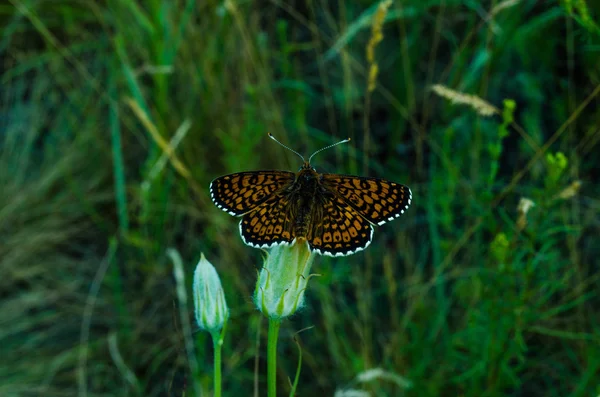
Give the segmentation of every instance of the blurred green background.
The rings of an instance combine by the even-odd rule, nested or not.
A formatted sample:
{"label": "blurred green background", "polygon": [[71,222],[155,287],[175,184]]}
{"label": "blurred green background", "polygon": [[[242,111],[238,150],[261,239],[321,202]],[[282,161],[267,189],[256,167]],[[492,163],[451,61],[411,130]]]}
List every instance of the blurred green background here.
{"label": "blurred green background", "polygon": [[[350,136],[353,142],[317,155],[312,163],[319,171],[381,177],[412,187],[414,204],[402,218],[376,229],[372,246],[359,254],[341,258],[317,257],[304,308],[281,326],[278,373],[280,395],[288,395],[298,358],[297,339],[304,353],[298,396],[356,395],[343,390],[361,390],[371,396],[594,396],[600,393],[599,202],[600,80],[600,7],[596,1],[426,1],[394,1],[386,7],[370,1],[265,1],[157,0],[139,1],[11,0],[0,5],[0,275],[0,396],[190,396],[200,384],[206,396],[212,391],[212,346],[210,337],[194,329],[190,279],[201,252],[218,268],[231,312],[223,355],[224,396],[266,395],[266,323],[250,300],[263,253],[241,243],[236,219],[217,209],[210,201],[208,183],[222,174],[259,169],[298,170],[299,159],[267,138],[267,131],[303,155]],[[169,247],[177,250],[183,259],[188,307],[178,298]]]}

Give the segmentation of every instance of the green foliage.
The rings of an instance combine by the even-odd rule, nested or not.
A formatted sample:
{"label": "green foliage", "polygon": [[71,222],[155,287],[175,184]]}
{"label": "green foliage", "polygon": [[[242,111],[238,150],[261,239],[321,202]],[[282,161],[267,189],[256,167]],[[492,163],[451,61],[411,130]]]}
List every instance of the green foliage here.
{"label": "green foliage", "polygon": [[568,14],[572,17],[586,29],[591,33],[600,34],[600,27],[596,21],[592,18],[590,10],[585,0],[563,0],[562,3]]}
{"label": "green foliage", "polygon": [[[489,188],[492,188],[496,178],[500,165],[500,158],[503,148],[503,140],[509,136],[509,126],[514,120],[514,113],[516,106],[516,104],[514,100],[505,99],[503,102],[504,106],[502,112],[502,122],[498,127],[497,139],[491,139],[487,146],[490,159],[490,172],[488,180],[489,182]],[[488,190],[489,193],[492,190]]]}
{"label": "green foliage", "polygon": [[[551,2],[394,1],[382,19],[373,64],[365,57],[379,3],[349,1],[259,4],[254,2],[174,0],[82,2],[13,0],[1,7],[0,176],[0,395],[193,395],[196,387],[211,395],[213,346],[208,336],[186,330],[194,313],[179,306],[182,282],[191,298],[192,271],[202,251],[216,264],[231,313],[222,352],[223,396],[248,395],[256,380],[260,395],[266,395],[266,323],[250,301],[263,255],[240,241],[237,221],[212,205],[207,186],[214,177],[233,172],[260,169],[297,169],[300,159],[268,140],[267,131],[303,154],[348,137],[353,141],[314,157],[317,171],[378,176],[411,186],[414,203],[402,218],[376,229],[372,245],[362,253],[342,258],[316,257],[304,308],[280,324],[277,380],[281,395],[290,393],[290,380],[298,370],[297,395],[333,395],[335,391],[363,389],[376,396],[500,395],[597,396],[600,373],[599,229],[598,145],[600,141],[599,11],[595,3],[578,0]],[[180,251],[186,280],[174,280],[169,247]],[[370,66],[377,69],[376,89],[367,93]],[[436,84],[444,89],[442,97],[429,89]],[[536,204],[518,207],[521,198]]]}
{"label": "green foliage", "polygon": [[547,169],[548,167],[547,175],[545,179],[545,183],[546,187],[550,189],[556,187],[561,177],[564,173],[568,165],[568,160],[565,155],[561,152],[554,153],[547,153],[546,157]]}

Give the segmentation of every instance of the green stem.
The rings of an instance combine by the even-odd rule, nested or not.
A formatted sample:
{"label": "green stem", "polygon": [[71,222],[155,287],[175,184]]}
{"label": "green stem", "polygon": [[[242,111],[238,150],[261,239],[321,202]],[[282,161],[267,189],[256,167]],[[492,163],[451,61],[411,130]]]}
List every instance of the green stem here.
{"label": "green stem", "polygon": [[222,384],[221,379],[221,354],[224,337],[226,326],[226,322],[225,322],[221,331],[222,332],[212,332],[211,335],[213,340],[214,352],[214,397],[221,397]]}
{"label": "green stem", "polygon": [[267,361],[268,369],[268,397],[276,397],[276,374],[277,366],[276,362],[277,358],[277,344],[278,336],[281,320],[279,319],[269,318],[268,343]]}
{"label": "green stem", "polygon": [[221,346],[218,339],[214,343],[214,397],[221,397]]}

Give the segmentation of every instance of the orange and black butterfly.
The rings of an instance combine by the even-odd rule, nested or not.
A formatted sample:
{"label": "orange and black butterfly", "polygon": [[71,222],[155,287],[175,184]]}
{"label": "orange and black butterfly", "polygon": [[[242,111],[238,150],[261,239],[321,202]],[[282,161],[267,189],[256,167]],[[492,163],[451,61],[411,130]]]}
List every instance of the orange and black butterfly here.
{"label": "orange and black butterfly", "polygon": [[243,217],[238,228],[245,244],[258,248],[269,248],[279,244],[292,244],[297,240],[306,239],[311,250],[323,255],[334,256],[350,255],[366,248],[371,242],[373,235],[373,225],[381,225],[401,215],[408,209],[412,199],[411,191],[407,186],[380,179],[336,174],[318,173],[310,164],[311,158],[319,152],[349,140],[345,140],[318,150],[307,161],[298,153],[282,144],[269,134],[271,138],[302,158],[304,163],[296,173],[276,170],[241,172],[219,177],[210,183],[211,197],[216,206],[231,215]]}

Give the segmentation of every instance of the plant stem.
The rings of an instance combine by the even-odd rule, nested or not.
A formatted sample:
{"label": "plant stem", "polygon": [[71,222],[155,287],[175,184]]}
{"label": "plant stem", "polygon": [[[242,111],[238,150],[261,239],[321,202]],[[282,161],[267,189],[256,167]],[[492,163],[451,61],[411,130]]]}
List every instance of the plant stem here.
{"label": "plant stem", "polygon": [[214,354],[214,397],[221,397],[222,384],[221,379],[221,354],[225,331],[227,322],[225,322],[221,331],[222,332],[210,332],[213,340]]}
{"label": "plant stem", "polygon": [[219,338],[213,339],[214,351],[214,397],[221,397],[221,346],[219,343]]}
{"label": "plant stem", "polygon": [[281,320],[279,319],[269,318],[268,341],[267,363],[268,367],[268,397],[276,397],[276,386],[277,354],[277,344],[278,336]]}

